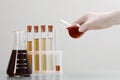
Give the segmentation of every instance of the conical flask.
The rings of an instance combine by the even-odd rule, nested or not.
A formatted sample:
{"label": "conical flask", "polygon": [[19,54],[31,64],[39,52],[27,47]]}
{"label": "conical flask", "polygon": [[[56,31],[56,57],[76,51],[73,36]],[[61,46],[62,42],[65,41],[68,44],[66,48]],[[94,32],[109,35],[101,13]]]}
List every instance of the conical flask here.
{"label": "conical flask", "polygon": [[28,54],[26,49],[24,37],[24,32],[22,31],[16,31],[14,32],[15,38],[14,45],[11,55],[8,66],[7,70],[7,74],[11,77],[18,76],[26,76],[26,77],[30,76],[30,75],[32,72],[29,62],[28,58]]}

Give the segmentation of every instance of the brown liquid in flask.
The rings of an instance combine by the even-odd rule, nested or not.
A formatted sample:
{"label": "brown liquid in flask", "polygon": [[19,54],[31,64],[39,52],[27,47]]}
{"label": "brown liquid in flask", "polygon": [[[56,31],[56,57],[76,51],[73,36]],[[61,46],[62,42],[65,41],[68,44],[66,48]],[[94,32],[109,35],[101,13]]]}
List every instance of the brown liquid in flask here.
{"label": "brown liquid in flask", "polygon": [[82,36],[84,32],[79,32],[79,27],[77,26],[71,26],[65,29],[67,29],[69,33],[69,35],[73,38],[78,38]]}
{"label": "brown liquid in flask", "polygon": [[8,66],[7,70],[7,74],[11,77],[18,76],[18,77],[23,76],[27,77],[30,76],[30,75],[32,72],[28,58],[28,54],[26,49],[25,48],[25,43],[23,41],[23,32],[17,32],[16,30],[15,35],[16,38],[15,39],[14,49],[12,51]]}

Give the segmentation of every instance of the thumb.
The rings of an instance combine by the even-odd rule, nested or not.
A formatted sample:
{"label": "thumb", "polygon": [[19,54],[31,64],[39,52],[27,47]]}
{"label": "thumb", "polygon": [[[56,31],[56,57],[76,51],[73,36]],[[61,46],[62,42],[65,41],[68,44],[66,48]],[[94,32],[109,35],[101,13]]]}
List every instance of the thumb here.
{"label": "thumb", "polygon": [[84,32],[88,30],[88,25],[85,23],[81,25],[79,29],[79,32]]}

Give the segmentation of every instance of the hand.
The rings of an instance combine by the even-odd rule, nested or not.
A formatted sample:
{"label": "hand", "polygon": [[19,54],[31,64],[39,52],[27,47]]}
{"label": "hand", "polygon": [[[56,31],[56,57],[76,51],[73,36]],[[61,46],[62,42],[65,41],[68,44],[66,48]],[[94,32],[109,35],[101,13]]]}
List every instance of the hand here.
{"label": "hand", "polygon": [[91,12],[89,13],[88,13],[81,17],[81,18],[74,22],[74,24],[78,24],[81,25],[79,29],[80,32],[84,32],[88,30],[95,30],[108,28],[112,26],[112,24],[111,20],[112,22],[111,18],[111,14],[109,12],[103,13],[97,13]]}

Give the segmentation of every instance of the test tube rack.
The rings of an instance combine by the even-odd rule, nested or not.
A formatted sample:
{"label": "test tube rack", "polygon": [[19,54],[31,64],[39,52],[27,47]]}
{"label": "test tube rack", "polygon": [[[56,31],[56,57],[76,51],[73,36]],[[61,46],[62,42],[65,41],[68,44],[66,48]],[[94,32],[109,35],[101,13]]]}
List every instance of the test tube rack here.
{"label": "test tube rack", "polygon": [[[28,51],[28,55],[29,53],[33,53],[31,54],[32,56],[32,67],[33,65],[32,69],[33,73],[53,73],[62,74],[63,73],[62,70],[62,51],[36,51],[32,52]],[[35,69],[36,65],[35,67],[35,55],[40,55],[38,56],[39,58],[39,64],[36,66],[39,66],[37,72]],[[45,62],[42,60],[45,60],[41,58],[45,55],[46,55],[46,64],[43,63]],[[50,56],[52,56],[52,64],[50,61]],[[45,66],[42,65],[44,64]]]}
{"label": "test tube rack", "polygon": [[62,52],[60,48],[60,41],[59,37],[60,39],[58,32],[58,30],[53,31],[53,25],[48,25],[48,28],[46,28],[46,25],[37,26],[33,26],[29,25],[27,27],[27,40],[26,45],[27,43],[28,56],[32,70],[32,72],[37,74],[40,73],[51,73],[60,74],[64,73],[62,71]]}

